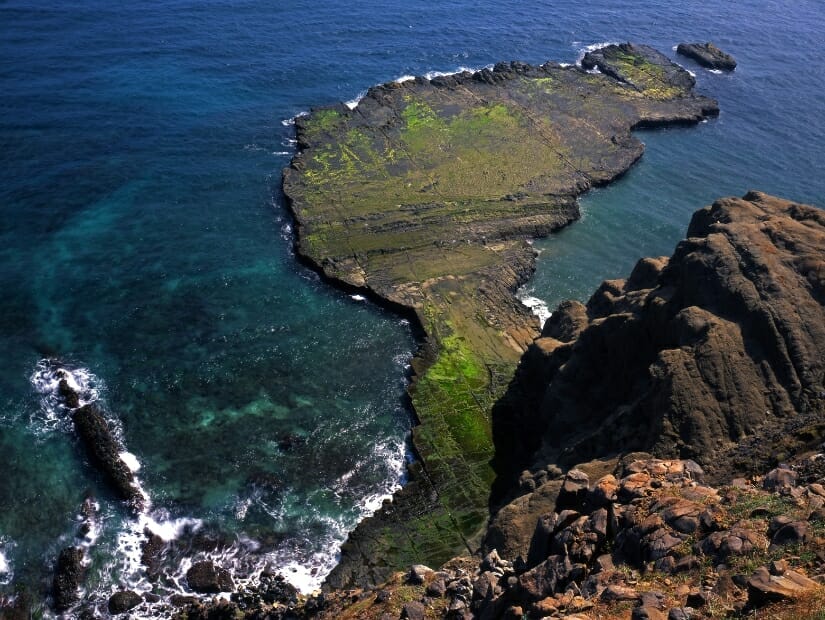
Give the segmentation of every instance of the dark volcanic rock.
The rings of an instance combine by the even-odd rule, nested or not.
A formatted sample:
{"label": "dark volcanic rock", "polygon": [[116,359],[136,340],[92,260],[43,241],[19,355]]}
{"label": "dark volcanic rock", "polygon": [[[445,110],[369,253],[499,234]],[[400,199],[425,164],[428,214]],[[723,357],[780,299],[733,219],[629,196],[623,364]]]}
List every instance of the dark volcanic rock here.
{"label": "dark volcanic rock", "polygon": [[109,613],[114,615],[124,613],[132,609],[141,603],[143,599],[136,593],[132,591],[121,591],[115,593],[109,598],[108,605]]}
{"label": "dark volcanic rock", "polygon": [[[735,471],[764,471],[774,464],[779,447],[788,455],[821,441],[825,359],[825,212],[815,208],[753,192],[741,199],[725,198],[695,213],[684,239],[651,287],[649,278],[640,290],[623,281],[606,282],[587,304],[588,324],[572,342],[558,346],[550,335],[539,339],[526,354],[511,389],[511,397],[501,400],[493,415],[513,434],[499,437],[502,461],[536,444],[534,436],[544,434],[543,444],[534,459],[536,463],[561,462],[572,465],[593,457],[630,450],[648,450],[659,456],[691,458],[699,462],[713,479],[729,479]],[[692,519],[679,526],[684,530],[694,526]],[[555,324],[565,324],[565,318],[554,316]],[[623,480],[618,495],[626,492]]]}
{"label": "dark volcanic rock", "polygon": [[228,570],[215,565],[210,561],[201,561],[193,564],[186,574],[186,578],[190,588],[196,592],[203,593],[215,593],[232,591],[234,588],[234,584]]}
{"label": "dark volcanic rock", "polygon": [[160,576],[162,566],[163,556],[166,550],[167,546],[166,542],[159,536],[146,529],[144,532],[146,538],[141,544],[141,564],[146,568],[147,576],[150,581],[156,581]]}
{"label": "dark volcanic rock", "polygon": [[59,612],[63,612],[67,610],[78,601],[80,587],[84,577],[83,561],[84,555],[82,548],[72,547],[65,547],[59,554],[53,579],[52,591],[55,609]]}
{"label": "dark volcanic rock", "polygon": [[677,47],[677,53],[687,57],[691,58],[703,66],[709,68],[730,71],[734,70],[737,64],[734,58],[721,50],[712,43],[680,43]]}
{"label": "dark volcanic rock", "polygon": [[111,430],[107,421],[98,407],[93,403],[82,406],[72,412],[72,418],[77,433],[84,445],[94,466],[100,470],[112,487],[121,498],[127,501],[134,510],[139,511],[143,506],[145,499],[138,486],[133,473],[119,455],[125,450]]}

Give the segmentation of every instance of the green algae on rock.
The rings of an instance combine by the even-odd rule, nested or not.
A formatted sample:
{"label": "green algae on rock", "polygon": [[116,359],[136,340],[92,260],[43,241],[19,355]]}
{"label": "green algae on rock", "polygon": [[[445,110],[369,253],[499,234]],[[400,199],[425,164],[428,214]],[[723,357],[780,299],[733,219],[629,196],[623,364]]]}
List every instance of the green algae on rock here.
{"label": "green algae on rock", "polygon": [[377,85],[352,109],[343,105],[320,109],[296,120],[298,151],[283,176],[284,191],[296,222],[296,245],[299,255],[336,284],[370,293],[373,299],[415,314],[427,338],[414,362],[415,377],[409,391],[419,424],[413,430],[413,445],[422,460],[412,470],[409,484],[351,535],[343,549],[341,562],[327,581],[333,587],[380,582],[394,570],[415,561],[438,565],[460,550],[476,550],[474,539],[487,519],[494,453],[489,412],[511,379],[520,355],[538,334],[538,322],[515,297],[515,291],[533,271],[535,256],[529,242],[577,219],[576,197],[591,187],[608,183],[625,172],[643,153],[643,144],[629,133],[636,127],[680,123],[695,123],[718,113],[716,101],[694,94],[691,75],[649,47],[628,45],[605,47],[604,54],[616,47],[622,58],[601,64],[604,74],[551,63],[535,66],[512,61],[473,73]]}

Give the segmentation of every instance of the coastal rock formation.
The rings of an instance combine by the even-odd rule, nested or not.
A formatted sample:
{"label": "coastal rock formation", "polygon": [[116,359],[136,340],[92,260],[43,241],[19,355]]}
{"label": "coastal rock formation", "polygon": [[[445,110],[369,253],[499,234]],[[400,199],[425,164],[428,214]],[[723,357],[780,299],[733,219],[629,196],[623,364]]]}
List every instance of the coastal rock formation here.
{"label": "coastal rock formation", "polygon": [[[694,77],[652,47],[626,43],[618,45],[611,45],[586,53],[581,62],[582,68],[590,70],[597,69],[601,72],[640,92],[656,92],[666,97],[673,92],[687,92],[695,85]],[[641,56],[647,61],[637,64],[636,59]]]}
{"label": "coastal rock formation", "polygon": [[60,551],[55,568],[52,589],[54,608],[59,612],[64,612],[71,608],[79,599],[79,589],[83,581],[85,570],[83,563],[84,553],[80,547],[66,547]]}
{"label": "coastal rock formation", "polygon": [[708,42],[706,43],[680,43],[677,47],[677,53],[687,57],[691,58],[703,66],[708,68],[729,71],[733,71],[737,65],[736,60],[731,56],[721,50],[712,43]]}
{"label": "coastal rock formation", "polygon": [[[80,388],[69,370],[56,359],[43,360],[44,370],[57,385],[56,392],[63,410],[71,419],[76,433],[86,451],[93,466],[102,474],[112,490],[136,512],[142,510],[146,500],[134,474],[122,457],[125,449],[100,407],[94,402],[84,402],[89,394],[81,394]],[[94,513],[94,502],[90,497],[84,504],[83,515],[86,528],[90,528]],[[84,537],[87,532],[81,532],[80,537]]]}
{"label": "coastal rock formation", "polygon": [[210,561],[201,561],[193,564],[186,573],[186,579],[189,586],[193,591],[201,593],[211,593],[228,592],[234,590],[234,584],[228,570],[216,565]]}
{"label": "coastal rock formation", "polygon": [[[825,360],[820,353],[825,336],[825,213],[818,209],[751,191],[742,198],[725,198],[695,213],[687,234],[671,258],[641,259],[627,280],[605,282],[587,304],[563,302],[524,357],[510,390],[495,412],[510,424],[495,429],[526,441],[535,434],[541,441],[533,458],[550,464],[525,470],[510,478],[512,500],[494,514],[478,555],[455,557],[434,570],[420,565],[420,558],[376,587],[332,590],[290,608],[299,616],[345,620],[387,620],[395,618],[641,618],[813,617],[825,607],[825,389]],[[516,468],[526,443],[519,450],[496,455]],[[247,607],[247,617],[260,617],[265,607]],[[659,454],[627,451],[635,446],[648,446]],[[682,451],[697,460],[673,456]]]}
{"label": "coastal rock formation", "polygon": [[124,613],[136,607],[143,602],[142,597],[133,591],[125,590],[127,591],[118,591],[109,598],[107,607],[110,614],[115,615]]}
{"label": "coastal rock formation", "polygon": [[[627,280],[605,281],[585,305],[574,302],[560,305],[526,355],[508,394],[497,406],[495,422],[500,462],[509,464],[510,472],[501,471],[501,490],[513,485],[517,473],[529,464],[518,455],[533,453],[534,472],[548,463],[571,464],[634,450],[648,450],[660,456],[690,458],[701,464],[712,480],[765,469],[806,447],[817,447],[825,435],[825,355],[825,213],[816,208],[752,192],[742,198],[724,198],[694,214],[686,236],[670,259],[642,259]],[[778,474],[770,483],[778,488],[792,483],[791,477]]]}
{"label": "coastal rock formation", "polygon": [[488,514],[487,500],[494,475],[490,462],[494,453],[490,421],[491,407],[505,391],[520,356],[539,331],[536,320],[513,295],[534,269],[535,255],[528,242],[578,218],[576,195],[621,176],[642,154],[644,145],[630,134],[635,127],[698,122],[719,112],[715,101],[694,94],[691,75],[648,46],[611,45],[609,74],[549,63],[537,67],[513,61],[473,73],[389,83],[371,88],[357,105],[318,109],[296,120],[297,154],[283,176],[283,189],[296,221],[296,249],[302,258],[334,282],[415,317],[427,337],[413,364],[415,378],[409,393],[420,424],[413,429],[413,444],[422,460],[402,493],[357,529],[343,549],[342,561],[327,581],[332,586],[383,581],[394,569],[417,560],[436,565],[462,549],[471,551]]}
{"label": "coastal rock formation", "polygon": [[133,473],[121,457],[124,449],[113,433],[109,424],[96,404],[90,403],[72,411],[72,418],[77,433],[83,442],[91,461],[105,476],[111,487],[121,499],[125,500],[133,510],[140,511],[145,503],[145,498]]}

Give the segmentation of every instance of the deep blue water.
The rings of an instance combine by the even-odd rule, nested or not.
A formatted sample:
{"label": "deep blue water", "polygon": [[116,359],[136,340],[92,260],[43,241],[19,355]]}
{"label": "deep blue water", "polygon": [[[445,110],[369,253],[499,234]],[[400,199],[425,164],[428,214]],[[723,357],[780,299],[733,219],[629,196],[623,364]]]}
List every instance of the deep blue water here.
{"label": "deep blue water", "polygon": [[[351,99],[371,85],[408,74],[476,68],[504,59],[574,62],[584,46],[603,41],[637,40],[669,53],[680,40],[712,40],[738,58],[741,66],[731,75],[715,75],[683,60],[697,75],[698,89],[720,100],[722,116],[697,127],[642,132],[648,148],[643,160],[619,182],[583,198],[583,220],[545,241],[537,275],[526,291],[553,305],[565,297],[585,298],[603,278],[625,276],[639,256],[670,254],[695,209],[719,196],[758,189],[825,206],[820,147],[825,141],[825,50],[820,44],[825,12],[819,0],[734,2],[587,2],[440,2],[174,1],[148,0],[123,6],[97,0],[57,3],[0,1],[0,429],[0,594],[13,592],[13,581],[45,594],[54,556],[74,538],[80,505],[88,488],[98,496],[100,535],[93,548],[89,600],[101,600],[121,583],[146,588],[129,547],[150,518],[158,531],[220,531],[237,542],[222,559],[236,567],[238,578],[255,571],[237,558],[253,549],[306,588],[319,583],[346,531],[399,482],[410,419],[404,402],[405,368],[415,346],[409,326],[397,317],[331,289],[294,261],[289,223],[279,192],[280,171],[293,153],[291,117],[314,106]],[[39,359],[54,355],[91,374],[102,404],[119,424],[125,446],[141,463],[140,478],[154,509],[139,523],[123,512],[88,466],[74,439],[31,383]]]}

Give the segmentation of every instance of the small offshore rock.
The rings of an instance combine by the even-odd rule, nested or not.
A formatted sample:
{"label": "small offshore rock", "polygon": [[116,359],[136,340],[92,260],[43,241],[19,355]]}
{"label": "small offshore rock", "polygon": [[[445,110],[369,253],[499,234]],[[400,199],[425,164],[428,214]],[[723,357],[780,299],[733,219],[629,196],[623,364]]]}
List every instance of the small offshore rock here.
{"label": "small offshore rock", "polygon": [[84,553],[81,548],[73,547],[67,547],[62,549],[58,557],[53,582],[53,592],[55,609],[60,612],[67,610],[78,601],[79,595],[78,591],[84,576],[84,570],[83,563]]}
{"label": "small offshore rock", "polygon": [[108,610],[110,614],[119,614],[124,613],[132,609],[138,605],[143,601],[142,597],[133,591],[119,591],[112,595],[108,601]]}
{"label": "small offshore rock", "polygon": [[210,561],[197,562],[187,571],[186,576],[187,582],[192,590],[201,593],[213,593],[226,592],[234,590],[234,584],[228,570],[217,566]]}
{"label": "small offshore rock", "polygon": [[684,56],[691,58],[701,65],[708,68],[729,71],[733,71],[737,65],[736,61],[731,55],[727,54],[710,42],[705,43],[680,43],[677,47],[677,53]]}

